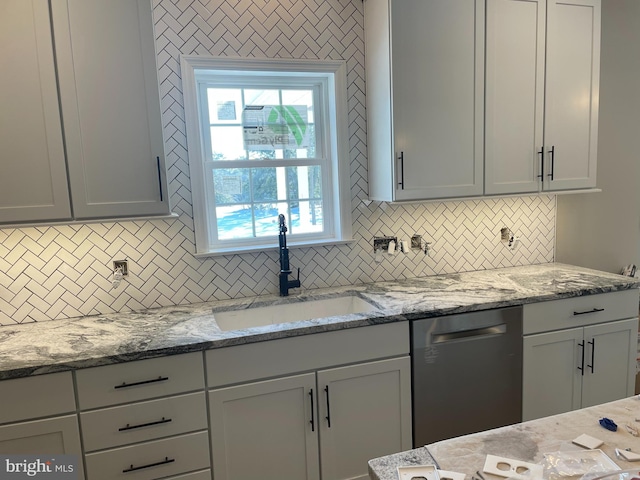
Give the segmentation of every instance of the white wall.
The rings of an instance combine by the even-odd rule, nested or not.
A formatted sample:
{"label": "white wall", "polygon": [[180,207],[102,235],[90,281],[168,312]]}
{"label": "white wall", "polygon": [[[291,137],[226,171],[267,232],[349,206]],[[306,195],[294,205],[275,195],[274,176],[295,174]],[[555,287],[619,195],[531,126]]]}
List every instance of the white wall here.
{"label": "white wall", "polygon": [[640,266],[640,0],[602,0],[602,13],[600,107],[598,148],[598,176],[597,185],[603,193],[558,196],[556,261],[584,266],[617,273],[625,264],[634,263]]}

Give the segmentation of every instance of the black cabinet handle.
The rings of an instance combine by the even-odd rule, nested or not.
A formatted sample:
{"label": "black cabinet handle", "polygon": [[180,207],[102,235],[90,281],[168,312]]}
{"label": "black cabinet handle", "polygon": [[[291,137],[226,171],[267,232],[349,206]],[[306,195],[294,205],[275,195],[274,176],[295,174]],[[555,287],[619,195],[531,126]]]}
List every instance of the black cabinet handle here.
{"label": "black cabinet handle", "polygon": [[584,375],[584,367],[585,355],[584,348],[585,346],[584,341],[577,344],[580,346],[582,350],[581,357],[581,366],[576,368],[581,371],[581,375]]}
{"label": "black cabinet handle", "polygon": [[158,176],[159,186],[160,200],[162,203],[163,199],[163,193],[162,182],[161,169],[160,158],[158,155],[157,160],[157,166]]}
{"label": "black cabinet handle", "polygon": [[574,311],[573,314],[574,316],[587,314],[603,312],[606,309],[602,308],[594,308],[591,310],[578,312]]}
{"label": "black cabinet handle", "polygon": [[309,394],[310,398],[311,410],[311,416],[310,423],[312,428],[312,432],[316,431],[315,430],[314,413],[314,406],[313,389],[310,389]]}
{"label": "black cabinet handle", "polygon": [[544,178],[544,146],[542,146],[540,151],[537,152],[538,155],[540,155],[540,160],[541,164],[540,175],[538,175],[538,179],[539,177],[542,181]]}
{"label": "black cabinet handle", "polygon": [[404,189],[404,155],[402,150],[399,157],[398,158],[400,162],[400,182],[397,184],[402,188],[400,189]]}
{"label": "black cabinet handle", "polygon": [[166,419],[163,416],[162,419],[157,421],[141,424],[136,425],[132,425],[128,424],[124,427],[119,428],[119,431],[124,431],[151,426],[172,422],[172,418]]}
{"label": "black cabinet handle", "polygon": [[552,146],[551,150],[548,152],[551,154],[550,161],[550,173],[547,175],[549,176],[551,181],[555,180],[554,179],[554,164],[555,150],[555,146]]}
{"label": "black cabinet handle", "polygon": [[593,338],[592,341],[589,341],[588,344],[591,345],[591,364],[586,366],[588,366],[591,370],[591,373],[594,373],[594,366],[595,346],[595,338]]}
{"label": "black cabinet handle", "polygon": [[123,470],[122,473],[126,473],[133,472],[139,470],[153,467],[170,463],[175,462],[175,459],[170,459],[167,457],[165,457],[165,460],[158,462],[146,465],[135,467],[132,465],[127,469]]}
{"label": "black cabinet handle", "polygon": [[324,389],[326,396],[327,416],[325,417],[327,421],[328,428],[331,428],[330,411],[329,389],[328,385],[327,384]]}
{"label": "black cabinet handle", "polygon": [[114,386],[115,389],[125,388],[135,386],[152,383],[160,382],[165,381],[169,379],[170,378],[166,377],[159,376],[158,378],[149,380],[142,381],[138,382],[130,383],[123,382],[122,384]]}

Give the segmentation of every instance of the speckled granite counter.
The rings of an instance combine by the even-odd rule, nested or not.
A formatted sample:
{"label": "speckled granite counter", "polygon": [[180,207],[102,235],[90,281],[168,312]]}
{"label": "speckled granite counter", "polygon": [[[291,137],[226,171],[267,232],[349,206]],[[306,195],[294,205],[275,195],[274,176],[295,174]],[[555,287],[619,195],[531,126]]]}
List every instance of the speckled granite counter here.
{"label": "speckled granite counter", "polygon": [[[375,459],[369,462],[369,472],[371,480],[398,480],[397,467],[402,465],[433,464],[444,470],[465,473],[469,479],[477,471],[482,471],[487,454],[534,463],[543,463],[545,453],[582,449],[571,443],[573,439],[584,433],[606,442],[599,448],[623,469],[638,468],[638,462],[630,462],[616,457],[614,450],[630,448],[632,452],[640,453],[640,437],[632,436],[625,428],[625,423],[637,428],[640,424],[634,420],[640,417],[640,401],[637,396],[625,399],[571,412],[438,442],[413,450]],[[611,432],[601,427],[598,422],[603,416],[612,419],[618,426],[617,432]],[[487,480],[496,480],[502,478],[491,474],[483,474]]]}
{"label": "speckled granite counter", "polygon": [[[0,379],[13,378],[181,353],[355,327],[544,301],[562,298],[637,288],[640,284],[636,280],[621,276],[562,264],[544,264],[384,282],[357,286],[304,291],[288,297],[264,296],[141,311],[0,327]],[[342,296],[348,293],[357,294],[374,305],[377,309],[372,312],[222,332],[216,323],[212,311],[248,308],[263,305],[291,302],[330,296]]]}

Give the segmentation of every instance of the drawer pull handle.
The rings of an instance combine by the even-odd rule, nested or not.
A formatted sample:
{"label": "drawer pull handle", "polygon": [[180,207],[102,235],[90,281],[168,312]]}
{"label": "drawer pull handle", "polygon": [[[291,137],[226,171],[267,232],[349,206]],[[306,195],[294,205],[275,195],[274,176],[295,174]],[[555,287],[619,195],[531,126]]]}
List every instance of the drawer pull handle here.
{"label": "drawer pull handle", "polygon": [[163,195],[162,180],[161,169],[160,158],[158,155],[157,160],[157,167],[158,175],[159,187],[160,201],[163,202]]}
{"label": "drawer pull handle", "polygon": [[119,428],[119,431],[124,431],[151,426],[161,424],[168,423],[172,421],[172,418],[166,419],[163,416],[162,419],[157,421],[141,424],[136,425],[132,425],[128,424],[124,427]]}
{"label": "drawer pull handle", "polygon": [[551,150],[549,152],[551,156],[550,157],[550,168],[551,172],[547,175],[550,179],[552,182],[554,179],[554,172],[555,152],[555,146],[552,146]]}
{"label": "drawer pull handle", "polygon": [[606,309],[602,308],[594,308],[591,310],[579,312],[574,311],[573,314],[574,316],[587,314],[594,313],[602,312]]}
{"label": "drawer pull handle", "polygon": [[124,388],[146,384],[154,383],[168,380],[170,378],[166,377],[159,376],[158,378],[149,380],[131,383],[128,383],[124,382],[121,384],[114,387],[116,389]]}
{"label": "drawer pull handle", "polygon": [[310,389],[309,396],[310,396],[311,410],[311,417],[310,422],[313,433],[315,431],[314,412],[314,404],[313,393],[313,389]]}
{"label": "drawer pull handle", "polygon": [[331,421],[330,406],[329,393],[329,389],[328,385],[326,385],[324,390],[326,395],[326,400],[327,416],[325,417],[327,421],[327,424],[328,428],[331,428]]}
{"label": "drawer pull handle", "polygon": [[581,375],[584,376],[584,372],[585,354],[585,346],[584,341],[577,344],[579,345],[577,346],[581,347],[581,366],[576,368],[581,371]]}
{"label": "drawer pull handle", "polygon": [[165,460],[158,462],[146,465],[134,467],[135,466],[131,465],[130,468],[123,470],[122,473],[127,473],[140,470],[143,469],[175,462],[175,459],[170,459],[167,457],[165,457]]}

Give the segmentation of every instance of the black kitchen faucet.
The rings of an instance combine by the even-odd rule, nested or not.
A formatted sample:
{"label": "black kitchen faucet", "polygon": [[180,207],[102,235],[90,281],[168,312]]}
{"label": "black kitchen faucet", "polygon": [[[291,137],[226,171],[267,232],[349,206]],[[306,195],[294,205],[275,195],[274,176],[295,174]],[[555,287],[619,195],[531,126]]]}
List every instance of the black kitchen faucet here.
{"label": "black kitchen faucet", "polygon": [[293,280],[289,280],[289,276],[292,272],[289,265],[289,251],[286,244],[286,236],[287,228],[285,222],[285,216],[282,214],[279,215],[279,245],[280,267],[279,280],[280,292],[280,296],[288,296],[290,288],[299,288],[301,285],[299,278],[300,270],[298,267],[298,278]]}

